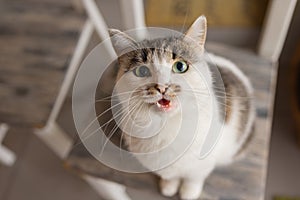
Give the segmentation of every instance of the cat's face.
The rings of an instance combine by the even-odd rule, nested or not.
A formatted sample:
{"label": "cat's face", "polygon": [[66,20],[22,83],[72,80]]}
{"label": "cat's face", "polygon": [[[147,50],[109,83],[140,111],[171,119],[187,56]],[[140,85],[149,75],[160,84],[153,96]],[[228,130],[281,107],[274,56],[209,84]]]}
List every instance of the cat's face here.
{"label": "cat's face", "polygon": [[[188,95],[191,89],[201,90],[204,91],[206,87],[205,82],[196,68],[203,67],[201,60],[202,58],[201,53],[196,50],[189,47],[186,42],[180,39],[175,38],[172,40],[164,41],[166,40],[147,41],[147,43],[156,43],[156,48],[141,48],[123,55],[120,59],[120,68],[117,79],[118,83],[116,86],[117,93],[121,94],[132,90],[132,96],[150,108],[151,107],[153,112],[173,113],[178,112],[183,100],[187,101],[191,96]],[[172,50],[173,44],[180,45],[181,51],[176,53]],[[120,97],[121,100],[125,100]]]}
{"label": "cat's face", "polygon": [[[203,48],[206,32],[206,21],[204,17],[194,23],[185,36],[181,37],[174,37],[151,40],[145,40],[141,42],[137,42],[124,33],[116,30],[111,30],[113,44],[119,57],[119,64],[120,66],[117,78],[117,83],[115,87],[115,91],[118,96],[121,103],[128,107],[128,112],[137,113],[145,117],[152,114],[157,115],[172,115],[178,112],[185,107],[192,107],[194,96],[192,90],[198,92],[209,93],[208,89],[207,80],[211,81],[211,74],[207,67],[203,61]],[[137,120],[144,118],[138,115]]]}

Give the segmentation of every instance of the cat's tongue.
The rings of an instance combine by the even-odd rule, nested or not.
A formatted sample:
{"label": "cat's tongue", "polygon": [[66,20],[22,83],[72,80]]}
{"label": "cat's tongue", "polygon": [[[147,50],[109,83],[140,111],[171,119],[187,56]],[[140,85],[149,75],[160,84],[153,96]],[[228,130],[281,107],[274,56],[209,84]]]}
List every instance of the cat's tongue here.
{"label": "cat's tongue", "polygon": [[157,103],[159,107],[164,108],[169,108],[170,106],[170,101],[166,99],[162,98],[164,99],[160,99]]}

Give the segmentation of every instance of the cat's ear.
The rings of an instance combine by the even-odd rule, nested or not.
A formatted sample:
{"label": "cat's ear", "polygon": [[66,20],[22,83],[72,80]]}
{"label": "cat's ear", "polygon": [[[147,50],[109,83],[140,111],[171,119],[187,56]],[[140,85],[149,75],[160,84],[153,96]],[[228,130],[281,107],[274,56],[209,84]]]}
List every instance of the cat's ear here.
{"label": "cat's ear", "polygon": [[125,33],[120,31],[116,29],[110,29],[108,30],[112,44],[118,56],[120,56],[127,52],[136,50],[137,49],[137,45],[136,41]]}
{"label": "cat's ear", "polygon": [[195,41],[203,48],[206,40],[207,26],[207,21],[205,16],[203,15],[199,17],[198,17],[194,23],[191,26],[186,33],[186,37],[187,36]]}

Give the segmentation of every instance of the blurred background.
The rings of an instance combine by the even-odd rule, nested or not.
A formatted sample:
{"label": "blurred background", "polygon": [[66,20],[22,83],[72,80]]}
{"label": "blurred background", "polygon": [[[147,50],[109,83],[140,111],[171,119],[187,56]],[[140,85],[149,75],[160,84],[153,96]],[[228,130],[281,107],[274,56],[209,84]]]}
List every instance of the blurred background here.
{"label": "blurred background", "polygon": [[[87,15],[84,10],[80,0],[0,0],[0,123],[6,123],[9,128],[2,126],[0,130],[0,143],[3,148],[16,156],[16,160],[10,166],[0,162],[0,199],[7,200],[74,199],[101,199],[87,183],[62,166],[62,161],[34,132],[34,128],[42,128],[46,123],[65,75]],[[300,6],[298,2],[292,15],[291,21],[278,62],[278,73],[275,100],[273,114],[272,131],[270,140],[265,199],[269,200],[276,196],[291,197],[300,197],[300,62]],[[199,15],[205,14],[208,19],[208,42],[220,43],[255,52],[261,37],[262,29],[268,10],[269,0],[162,0],[144,0],[145,21],[147,26],[156,26],[170,28],[184,32]],[[96,0],[98,6],[109,28],[126,29],[122,20],[122,9],[119,0]],[[58,120],[70,134],[71,139],[76,137],[69,106],[63,106]],[[102,40],[94,33],[85,55]],[[147,195],[140,196],[139,192],[133,189],[128,192],[137,199],[146,199]],[[64,103],[70,105],[70,99]]]}

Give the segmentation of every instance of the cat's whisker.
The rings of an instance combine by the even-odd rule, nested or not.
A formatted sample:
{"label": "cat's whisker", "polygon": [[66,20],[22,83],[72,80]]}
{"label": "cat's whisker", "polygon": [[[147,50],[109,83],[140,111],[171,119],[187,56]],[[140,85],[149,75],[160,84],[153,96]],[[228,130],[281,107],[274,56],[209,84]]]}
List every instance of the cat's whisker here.
{"label": "cat's whisker", "polygon": [[206,109],[203,107],[198,106],[200,107],[198,107],[199,111],[201,111],[203,115],[204,112],[204,114],[209,115],[211,114],[210,110]]}
{"label": "cat's whisker", "polygon": [[92,120],[82,132],[81,135],[84,135],[85,133],[93,123],[106,113],[116,107],[122,104],[123,103],[125,103],[135,98],[137,98],[137,96],[135,96],[120,102],[110,107],[102,112],[97,116],[96,117],[94,120]]}
{"label": "cat's whisker", "polygon": [[142,102],[138,108],[136,109],[138,109],[136,114],[135,112],[135,115],[133,119],[133,121],[134,123],[137,117],[144,105]]}
{"label": "cat's whisker", "polygon": [[227,92],[223,90],[214,90],[214,93],[224,94],[229,96],[233,96],[234,95],[230,92]]}
{"label": "cat's whisker", "polygon": [[[232,106],[227,105],[229,104],[223,104],[225,103],[218,102],[218,104],[224,106],[226,108],[232,109]],[[246,109],[242,108],[237,109],[240,111],[248,111],[249,109],[244,108]]]}
{"label": "cat's whisker", "polygon": [[[80,142],[76,144],[75,144],[73,148],[82,143],[87,139],[90,137],[99,130],[103,128],[104,126],[106,127],[104,131],[104,134],[107,127],[114,119],[114,117],[113,117],[111,118],[107,121],[107,122],[103,124],[98,128],[94,131],[83,138],[82,136],[81,138],[81,142]],[[118,112],[118,116],[122,114],[122,113],[126,111],[123,111],[122,109],[118,109],[120,110],[116,111],[116,115]]]}
{"label": "cat's whisker", "polygon": [[185,15],[184,22],[181,28],[180,32],[183,32],[186,24],[186,22],[190,12],[190,8],[191,7],[187,6],[186,14]]}
{"label": "cat's whisker", "polygon": [[[124,132],[122,130],[121,132],[121,136],[119,144],[119,152],[121,159],[122,157],[122,144]],[[143,103],[140,103],[139,108],[138,106],[136,110],[138,109],[137,113],[139,113],[140,110],[143,105]],[[137,116],[136,114],[134,118],[132,121],[132,123],[134,123]],[[126,126],[131,118],[128,117],[128,119],[125,126]],[[132,132],[133,128],[133,126],[131,126],[130,134]]]}
{"label": "cat's whisker", "polygon": [[104,131],[103,129],[103,133],[106,133],[108,127],[110,123],[114,121],[115,118],[123,114],[123,110],[121,107],[119,110],[115,112],[111,119],[104,124],[100,126],[104,127],[105,125]]}
{"label": "cat's whisker", "polygon": [[118,101],[118,98],[116,97],[124,96],[122,95],[127,95],[131,93],[134,93],[134,91],[127,91],[129,92],[124,92],[109,96],[99,99],[95,100],[95,102],[108,101],[114,100],[112,99],[113,98],[117,98],[115,100],[116,101]]}
{"label": "cat's whisker", "polygon": [[210,94],[210,91],[206,90],[192,89],[183,89],[180,91],[185,92],[194,92],[201,93]]}
{"label": "cat's whisker", "polygon": [[238,96],[232,96],[228,95],[230,96],[226,95],[227,96],[223,95],[225,96],[216,95],[214,94],[215,97],[229,99],[240,99],[244,100],[242,99],[246,100],[253,99],[253,97]]}
{"label": "cat's whisker", "polygon": [[[118,129],[119,128],[117,123],[112,127],[111,131],[107,135],[106,139],[102,145],[102,147],[101,151],[99,155],[100,156],[102,155],[106,145],[113,135]],[[126,113],[125,115],[120,118],[122,119],[126,118]],[[127,111],[122,112],[124,113]]]}
{"label": "cat's whisker", "polygon": [[211,96],[222,98],[238,99],[250,99],[254,97],[238,96],[234,96],[229,93],[223,93],[224,95],[225,96],[217,95],[218,94],[223,94],[219,92],[217,92],[217,94],[211,94],[206,93],[208,92],[197,90],[199,91],[195,90],[184,90],[181,92],[190,92],[194,94],[198,94],[202,95]]}
{"label": "cat's whisker", "polygon": [[[139,108],[138,112],[145,112],[143,111],[141,110],[146,110],[145,106],[144,105],[146,104],[142,103],[141,102],[141,106]],[[132,137],[129,137],[129,143],[128,141],[130,147],[132,144]],[[134,131],[133,130],[133,127],[132,125],[130,132]],[[135,119],[137,116],[136,114]]]}
{"label": "cat's whisker", "polygon": [[[223,102],[217,101],[217,104],[222,106],[226,108],[227,109],[233,109],[231,108],[233,107],[228,104]],[[249,109],[244,109],[240,107],[238,110],[243,111],[249,111]],[[206,109],[200,106],[200,109],[204,109],[205,112],[206,110]]]}
{"label": "cat's whisker", "polygon": [[220,92],[227,93],[224,87],[211,87],[213,88],[215,92]]}
{"label": "cat's whisker", "polygon": [[187,91],[182,93],[185,93],[185,95],[189,95],[197,97],[207,98],[211,98],[211,95],[203,93],[204,94],[200,93],[196,93],[189,91]]}
{"label": "cat's whisker", "polygon": [[[126,113],[127,111],[128,114],[132,114],[131,113],[134,109],[133,108],[137,105],[133,105],[135,106],[130,110],[129,111],[125,109],[121,109],[123,108],[119,109],[122,110],[121,113],[117,114],[119,115],[114,115],[114,118],[112,119],[115,119],[121,115],[122,114]],[[124,116],[122,116],[120,120],[119,124],[122,123],[122,120]],[[129,105],[128,105],[129,107],[131,106]]]}
{"label": "cat's whisker", "polygon": [[[113,116],[112,118],[110,118],[107,122],[103,124],[98,128],[94,131],[83,138],[84,137],[81,137],[81,141],[83,142],[99,130],[103,128],[104,126],[105,128],[105,130],[103,131],[105,134],[106,129],[111,122],[113,122],[114,118]],[[116,117],[120,116],[124,112],[122,109],[118,109],[120,110],[116,111],[115,116]],[[79,144],[74,145],[76,146]]]}
{"label": "cat's whisker", "polygon": [[[123,110],[121,107],[113,116],[110,120],[101,126],[101,128],[105,125],[116,119],[118,117],[126,112],[127,112],[127,110]],[[105,133],[106,129],[106,127],[104,131]]]}
{"label": "cat's whisker", "polygon": [[[212,97],[206,94],[198,94],[190,93],[190,94],[196,96],[194,97],[209,98]],[[217,104],[220,105],[225,106],[225,108],[232,108],[232,107],[225,103],[218,101],[217,100]],[[222,96],[212,95],[215,97],[225,98]],[[242,110],[240,111],[244,110],[246,111],[250,109],[243,109],[239,108],[239,110]],[[234,98],[227,97],[227,99],[232,99]],[[239,99],[243,99],[242,96],[241,98],[237,98]],[[244,99],[246,100],[249,98]]]}
{"label": "cat's whisker", "polygon": [[[121,152],[122,148],[122,144],[124,132],[122,130],[121,132],[121,136],[119,144],[119,152],[121,159],[122,157],[122,152],[121,154],[122,150]],[[130,120],[129,116],[126,122],[125,128],[126,126],[127,125],[129,120]]]}
{"label": "cat's whisker", "polygon": [[[122,124],[122,123],[131,113],[137,106],[139,104],[136,104],[133,106],[134,107],[129,110],[128,111],[124,116],[122,116],[119,123],[116,123],[116,124],[113,128],[108,135],[106,140],[104,144],[103,145],[102,149],[99,155],[100,157],[103,153],[106,145],[113,135],[117,130],[119,128],[118,125],[118,124]],[[128,110],[124,110],[125,113]]]}

